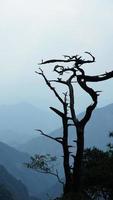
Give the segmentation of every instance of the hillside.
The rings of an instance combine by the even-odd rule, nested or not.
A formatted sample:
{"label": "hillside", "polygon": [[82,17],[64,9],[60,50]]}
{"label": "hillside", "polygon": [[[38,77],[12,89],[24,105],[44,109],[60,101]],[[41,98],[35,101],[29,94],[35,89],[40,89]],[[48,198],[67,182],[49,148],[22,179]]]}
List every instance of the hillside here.
{"label": "hillside", "polygon": [[[9,199],[8,195],[11,194],[10,197],[12,196],[12,199],[15,200],[32,200],[34,199],[30,197],[26,188],[20,180],[18,180],[11,175],[1,164],[0,167],[0,194],[1,199],[2,198],[5,196],[7,196]],[[4,195],[3,193],[4,191]],[[6,193],[7,191],[7,195]],[[3,195],[3,197],[1,196]]]}
{"label": "hillside", "polygon": [[21,181],[27,188],[30,195],[38,197],[39,193],[44,193],[49,188],[53,186],[56,180],[57,179],[50,176],[46,176],[43,174],[38,173],[26,168],[24,165],[24,163],[28,161],[30,157],[28,154],[21,152],[20,152],[9,146],[1,142],[0,143],[0,165],[2,165],[6,168],[9,173],[17,179]]}

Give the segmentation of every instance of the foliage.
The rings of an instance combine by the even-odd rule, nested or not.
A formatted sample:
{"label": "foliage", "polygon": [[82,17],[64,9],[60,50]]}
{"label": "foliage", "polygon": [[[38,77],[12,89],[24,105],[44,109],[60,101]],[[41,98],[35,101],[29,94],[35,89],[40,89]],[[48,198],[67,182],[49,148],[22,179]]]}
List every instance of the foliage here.
{"label": "foliage", "polygon": [[[106,200],[112,200],[113,198],[113,144],[111,143],[110,142],[107,146],[107,147],[106,151],[103,151],[96,148],[91,149],[87,149],[84,151],[83,164],[83,173],[82,182],[83,188],[91,198],[95,200],[100,198],[100,199],[102,198]],[[113,133],[111,133],[110,132],[109,137],[113,137]]]}
{"label": "foliage", "polygon": [[28,168],[34,169],[36,171],[42,173],[54,175],[58,180],[60,183],[64,185],[64,183],[60,177],[59,176],[58,171],[55,167],[56,161],[57,161],[57,157],[55,156],[51,156],[50,154],[42,155],[35,154],[35,155],[31,157],[30,161],[27,163],[25,163],[25,166]]}
{"label": "foliage", "polygon": [[93,149],[89,149],[85,150],[84,154],[83,167],[83,188],[91,198],[96,200],[98,197],[108,200],[106,199],[111,199],[111,198],[113,195],[113,154],[109,153],[109,151],[104,152],[98,149],[94,148]]}
{"label": "foliage", "polygon": [[14,200],[11,193],[10,192],[4,185],[0,185],[0,200]]}
{"label": "foliage", "polygon": [[57,160],[56,156],[52,156],[49,154],[43,155],[39,155],[37,154],[31,157],[31,161],[29,163],[25,163],[25,165],[29,168],[39,171],[40,169],[40,172],[51,173],[54,171],[54,165],[52,163]]}

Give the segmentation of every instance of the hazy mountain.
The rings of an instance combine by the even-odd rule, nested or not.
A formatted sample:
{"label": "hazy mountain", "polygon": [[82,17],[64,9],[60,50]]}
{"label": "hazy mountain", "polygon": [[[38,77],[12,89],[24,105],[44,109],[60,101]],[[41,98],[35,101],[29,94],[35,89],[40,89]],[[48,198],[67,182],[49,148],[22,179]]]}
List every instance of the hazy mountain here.
{"label": "hazy mountain", "polygon": [[[54,154],[59,155],[60,151],[61,153],[60,146],[57,142],[56,142],[50,139],[43,136],[41,136],[34,139],[33,137],[30,141],[29,141],[26,143],[19,146],[18,147],[19,150],[25,152],[29,152],[30,155],[37,153],[40,154],[50,153]],[[62,134],[62,129],[58,129],[49,134],[55,137],[60,135],[59,133],[61,132]]]}
{"label": "hazy mountain", "polygon": [[0,167],[0,199],[2,200],[1,198],[5,196],[7,197],[7,200],[9,199],[8,195],[9,195],[11,199],[16,200],[32,200],[34,199],[30,197],[26,188],[23,183],[19,180],[18,180],[11,175],[1,164]]}
{"label": "hazy mountain", "polygon": [[[37,134],[35,130],[37,128],[42,129],[42,127],[45,131],[50,130],[50,131],[53,130],[58,127],[58,119],[56,119],[55,115],[51,112],[44,111],[30,104],[26,103],[20,103],[20,104],[4,106],[0,106],[0,141],[4,142],[11,145],[15,146],[19,144],[21,144],[36,136],[37,136]],[[51,124],[51,120],[52,118],[52,122]]]}
{"label": "hazy mountain", "polygon": [[28,154],[20,152],[9,146],[1,142],[0,143],[0,165],[3,165],[8,171],[8,172],[19,180],[26,186],[28,190],[30,195],[38,197],[39,192],[40,193],[44,193],[48,188],[52,187],[55,182],[56,182],[56,178],[48,175],[47,176],[43,174],[38,173],[26,168],[24,165],[25,162],[29,162],[28,161],[30,157]]}
{"label": "hazy mountain", "polygon": [[[0,164],[5,166],[8,171],[15,177],[23,182],[28,189],[31,195],[39,196],[44,195],[43,197],[47,196],[46,194],[53,188],[57,178],[53,178],[52,176],[41,174],[25,168],[22,163],[23,163],[29,160],[30,156],[27,154],[28,153],[32,155],[36,153],[42,154],[51,153],[60,157],[62,153],[60,145],[53,141],[42,136],[33,138],[33,132],[34,127],[39,128],[37,124],[37,120],[35,119],[36,115],[35,111],[31,114],[28,115],[28,108],[24,106],[22,110],[18,108],[18,115],[16,115],[17,111],[13,111],[11,108],[12,115],[6,115],[6,113],[11,113],[7,111],[4,115],[4,121],[6,116],[6,124],[7,130],[13,130],[14,137],[17,143],[22,144],[18,146],[18,150],[24,151],[22,152],[20,152],[0,142]],[[105,148],[106,144],[109,141],[108,136],[109,131],[113,131],[113,104],[112,104],[105,107],[95,110],[90,121],[87,126],[85,132],[85,146],[96,146],[100,148]],[[43,131],[47,122],[49,125],[51,121],[49,118],[49,113],[46,123],[44,122],[45,118],[43,111],[38,119],[42,122],[39,123],[40,127],[42,127]],[[60,136],[62,133],[62,129],[58,129],[50,133],[53,136]],[[75,135],[73,128],[70,128],[69,140],[72,141]],[[27,139],[32,138],[32,139],[25,143],[23,142],[26,140],[24,136],[28,134]],[[4,124],[0,121],[3,131]],[[55,167],[61,167],[61,162],[59,161],[60,164]],[[46,126],[47,132],[49,132],[49,127]],[[23,129],[25,131],[24,133],[19,131]],[[54,126],[54,119],[51,124]],[[83,113],[78,116],[81,117],[83,116]],[[13,119],[15,128],[13,129]],[[31,132],[27,131],[30,127]],[[33,106],[33,110],[36,110]],[[19,138],[20,136],[20,141],[18,142]],[[61,169],[61,174],[63,174],[62,171]],[[21,137],[23,133],[23,138]],[[52,195],[54,193],[49,193]],[[18,134],[16,134],[18,130]],[[4,134],[4,138],[6,137]],[[24,152],[28,152],[26,153],[22,153]],[[23,112],[23,116],[22,113],[20,113]],[[26,123],[24,123],[27,122],[27,126]],[[17,127],[17,131],[16,130]]]}
{"label": "hazy mountain", "polygon": [[[88,147],[95,146],[103,149],[106,148],[106,144],[109,143],[110,140],[108,136],[110,131],[113,131],[113,104],[107,106],[102,108],[96,109],[92,116],[92,117],[87,126],[85,130],[85,147]],[[28,142],[25,144],[20,146],[21,151],[25,151],[32,155],[37,153],[40,154],[45,154],[50,153],[54,155],[57,155],[58,157],[62,155],[62,150],[60,144],[59,144],[52,140],[43,136],[41,136],[34,139],[32,139]],[[46,193],[48,192],[50,197],[51,198],[52,198],[59,195],[61,193],[62,189],[61,185],[58,183],[56,183],[56,184],[47,190],[48,191],[42,194],[43,199],[47,199]],[[52,132],[51,133],[50,135],[54,136],[54,137],[62,135],[62,128],[60,129],[58,129]],[[69,138],[70,144],[73,139],[74,139],[75,133],[74,129],[71,126],[70,131]],[[84,114],[85,113],[81,113],[78,117],[81,118]],[[60,165],[55,167],[61,167],[61,162]],[[62,171],[61,169],[61,174],[63,174]]]}
{"label": "hazy mountain", "polygon": [[[92,146],[96,146],[100,148],[105,148],[106,144],[110,141],[109,140],[108,136],[110,131],[113,131],[113,104],[112,104],[105,107],[101,108],[95,110],[90,121],[89,122],[85,130],[85,146],[88,147]],[[43,153],[53,153],[53,152],[57,155],[61,154],[61,150],[60,145],[50,139],[43,137],[45,136],[41,136],[34,139],[32,139],[28,142],[23,145],[22,145],[18,148],[22,151],[30,153],[28,154]],[[55,137],[56,136],[60,136],[62,133],[62,129],[59,129],[54,131],[49,134]],[[70,130],[70,134],[69,135],[70,141],[72,141],[75,135],[74,130],[71,126]],[[83,113],[79,115],[79,119],[80,118],[82,117],[84,113]]]}

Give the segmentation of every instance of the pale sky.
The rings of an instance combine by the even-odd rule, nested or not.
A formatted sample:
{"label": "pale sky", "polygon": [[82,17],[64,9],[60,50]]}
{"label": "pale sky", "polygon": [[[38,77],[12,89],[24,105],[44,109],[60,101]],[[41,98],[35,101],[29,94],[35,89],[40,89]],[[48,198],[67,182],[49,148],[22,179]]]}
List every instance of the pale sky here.
{"label": "pale sky", "polygon": [[[38,69],[38,64],[42,59],[59,58],[65,54],[72,55],[77,54],[84,55],[84,51],[90,51],[96,58],[96,63],[93,65],[85,67],[88,74],[96,74],[103,73],[106,71],[113,70],[113,0],[0,0],[0,95],[0,105],[5,104],[10,104],[22,102],[28,102],[38,106],[38,107],[43,106],[45,108],[51,105],[53,101],[53,97],[45,85],[37,75],[33,72]],[[99,84],[97,82],[98,89],[103,91],[100,98],[99,105],[102,106],[113,102],[113,91],[112,93],[113,80],[112,80]],[[83,95],[79,95],[81,90],[77,89],[80,103],[83,104],[84,100]],[[47,74],[50,74],[50,66],[45,66]]]}

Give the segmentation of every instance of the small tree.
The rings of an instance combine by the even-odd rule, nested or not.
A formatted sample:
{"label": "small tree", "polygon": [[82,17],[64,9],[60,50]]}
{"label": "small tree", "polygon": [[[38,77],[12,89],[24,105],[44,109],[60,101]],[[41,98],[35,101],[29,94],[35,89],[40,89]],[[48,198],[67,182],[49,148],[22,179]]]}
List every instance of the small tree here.
{"label": "small tree", "polygon": [[[82,67],[86,64],[90,64],[95,62],[95,58],[91,53],[87,52],[84,52],[90,56],[91,56],[91,60],[85,60],[78,56],[69,56],[65,55],[63,59],[55,59],[44,61],[43,62],[39,64],[42,65],[54,63],[60,63],[69,64],[73,63],[73,65],[67,67],[63,65],[58,65],[60,64],[55,65],[54,70],[58,75],[57,79],[53,80],[48,80],[48,79],[41,68],[39,68],[40,71],[36,72],[37,74],[42,76],[50,90],[52,90],[56,97],[62,105],[63,111],[57,109],[53,107],[49,107],[53,111],[62,119],[63,135],[62,137],[57,137],[55,138],[46,134],[43,131],[39,130],[41,134],[57,142],[62,146],[63,152],[63,164],[65,177],[64,190],[64,194],[73,193],[77,195],[81,190],[81,177],[82,163],[84,148],[84,131],[87,124],[90,119],[93,112],[97,105],[98,99],[98,98],[100,91],[96,91],[92,88],[88,86],[89,81],[90,82],[97,82],[104,81],[113,77],[113,71],[103,74],[92,76],[86,75],[84,70]],[[84,116],[79,120],[77,117],[75,109],[75,100],[76,98],[74,92],[74,88],[75,84],[77,84],[91,97],[92,101],[92,102],[86,109]],[[75,139],[73,140],[73,144],[76,144],[74,149],[70,149],[74,146],[69,144],[68,138],[70,133],[69,132],[69,126],[73,126],[75,129]],[[55,86],[53,86],[54,83],[59,84],[59,83],[67,87],[65,94],[64,92],[64,97],[58,92],[57,91]],[[74,158],[73,159],[73,163],[71,162],[70,164],[70,157]],[[65,77],[65,73],[67,73],[68,71],[68,78]]]}

